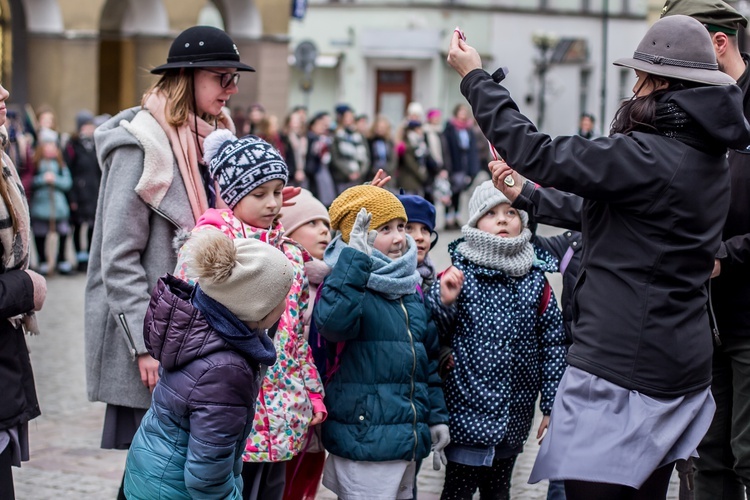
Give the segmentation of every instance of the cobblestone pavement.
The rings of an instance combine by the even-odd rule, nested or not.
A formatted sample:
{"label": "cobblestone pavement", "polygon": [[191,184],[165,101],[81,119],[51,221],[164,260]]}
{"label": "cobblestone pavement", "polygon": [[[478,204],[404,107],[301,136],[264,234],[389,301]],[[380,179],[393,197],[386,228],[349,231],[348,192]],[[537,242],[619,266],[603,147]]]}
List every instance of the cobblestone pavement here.
{"label": "cobblestone pavement", "polygon": [[[85,385],[83,326],[83,293],[86,279],[83,275],[53,277],[48,280],[48,296],[44,309],[38,314],[43,334],[28,338],[40,402],[44,414],[30,423],[31,460],[14,471],[16,493],[18,500],[58,500],[115,499],[125,463],[125,452],[99,449],[99,444],[104,412],[104,404],[87,402]],[[530,439],[523,454],[518,458],[513,477],[512,498],[528,500],[543,499],[546,494],[546,482],[535,485],[526,484],[538,447],[536,441]],[[431,500],[439,498],[443,480],[443,471],[433,471],[428,457],[418,477],[419,500]],[[448,265],[447,244],[458,236],[458,232],[444,232],[432,254],[438,268],[442,269]],[[335,495],[321,487],[319,499],[334,499]],[[560,281],[553,276],[550,281],[559,297]],[[677,498],[673,483],[669,498]]]}

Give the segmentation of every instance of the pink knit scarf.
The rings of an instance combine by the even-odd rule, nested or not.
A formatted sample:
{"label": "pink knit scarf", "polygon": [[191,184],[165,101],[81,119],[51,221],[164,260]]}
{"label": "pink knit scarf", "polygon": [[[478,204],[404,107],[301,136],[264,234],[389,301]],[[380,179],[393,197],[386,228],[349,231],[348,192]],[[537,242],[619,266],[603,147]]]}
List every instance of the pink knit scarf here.
{"label": "pink knit scarf", "polygon": [[[196,118],[193,113],[190,113],[186,123],[178,127],[171,126],[167,123],[165,109],[167,105],[166,97],[156,90],[147,96],[144,105],[166,133],[178,164],[179,170],[187,191],[188,199],[196,221],[209,208],[203,180],[198,164],[204,160],[198,156],[202,148],[204,138],[217,128],[200,118]],[[234,128],[226,115],[222,114],[218,121],[218,128]]]}

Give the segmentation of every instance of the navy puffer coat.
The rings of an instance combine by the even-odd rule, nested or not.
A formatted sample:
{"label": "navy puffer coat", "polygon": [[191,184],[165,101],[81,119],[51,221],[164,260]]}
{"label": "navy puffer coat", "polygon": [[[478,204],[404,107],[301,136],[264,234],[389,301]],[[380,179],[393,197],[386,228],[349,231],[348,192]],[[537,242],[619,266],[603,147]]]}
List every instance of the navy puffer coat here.
{"label": "navy puffer coat", "polygon": [[513,278],[501,271],[480,266],[468,260],[456,248],[463,238],[448,245],[453,265],[464,273],[465,281],[456,303],[448,309],[441,304],[439,280],[432,288],[429,295],[442,338],[449,338],[456,366],[449,372],[445,382],[445,395],[450,415],[451,441],[458,444],[489,446],[501,445],[511,449],[520,447],[528,437],[533,418],[534,402],[541,391],[540,407],[544,415],[549,415],[557,388],[565,368],[565,338],[561,313],[551,292],[546,308],[542,304],[546,279],[543,272],[556,270],[556,261],[547,251],[535,247],[536,259],[529,273],[519,278]]}
{"label": "navy puffer coat", "polygon": [[146,499],[167,498],[171,500],[197,498],[241,499],[242,488],[241,471],[245,441],[250,432],[259,388],[258,365],[233,350],[206,321],[204,316],[189,303],[193,286],[171,276],[160,279],[153,294],[144,323],[144,337],[149,354],[161,362],[160,379],[153,393],[152,403],[141,424],[128,453],[125,475],[125,493],[128,499]]}

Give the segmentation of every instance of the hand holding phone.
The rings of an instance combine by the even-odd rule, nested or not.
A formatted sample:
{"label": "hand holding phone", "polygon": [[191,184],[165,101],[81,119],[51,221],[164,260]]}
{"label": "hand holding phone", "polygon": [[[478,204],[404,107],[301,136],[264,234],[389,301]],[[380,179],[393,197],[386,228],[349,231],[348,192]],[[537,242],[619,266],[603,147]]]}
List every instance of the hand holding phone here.
{"label": "hand holding phone", "polygon": [[458,33],[459,37],[462,41],[466,41],[466,37],[463,31],[458,27],[457,26],[454,30],[454,32]]}

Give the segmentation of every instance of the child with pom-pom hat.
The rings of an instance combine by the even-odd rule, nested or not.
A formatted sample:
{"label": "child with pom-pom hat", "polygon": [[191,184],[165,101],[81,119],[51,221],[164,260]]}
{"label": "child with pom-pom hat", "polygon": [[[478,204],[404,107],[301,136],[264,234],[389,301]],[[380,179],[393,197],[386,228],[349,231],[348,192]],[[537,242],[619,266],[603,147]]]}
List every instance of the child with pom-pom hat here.
{"label": "child with pom-pom hat", "polygon": [[[268,370],[262,382],[253,425],[243,456],[244,498],[280,499],[284,491],[286,463],[301,451],[309,427],[323,421],[326,415],[323,399],[323,387],[308,344],[303,334],[303,317],[309,301],[308,281],[304,271],[304,263],[312,259],[306,250],[286,236],[278,216],[283,204],[282,191],[288,179],[288,170],[284,159],[274,147],[256,136],[236,137],[228,130],[215,130],[204,139],[204,159],[211,175],[218,187],[219,195],[228,208],[208,210],[201,216],[191,234],[218,229],[228,236],[238,239],[255,239],[278,248],[286,255],[294,271],[294,281],[286,300],[286,308],[272,334],[278,359]],[[194,268],[192,242],[190,237],[179,250],[176,276],[188,282],[195,282],[198,276]],[[242,295],[247,302],[261,300],[264,290],[258,289]]]}
{"label": "child with pom-pom hat", "polygon": [[[154,390],[151,405],[140,425],[128,453],[124,483],[125,495],[130,499],[176,498],[242,498],[242,483],[239,472],[246,438],[251,431],[260,384],[261,366],[273,365],[277,357],[273,343],[265,330],[276,323],[286,308],[286,297],[293,283],[294,267],[280,250],[254,239],[233,239],[215,229],[198,232],[191,237],[192,265],[200,284],[192,285],[169,275],[160,278],[153,292],[144,323],[144,339],[149,353],[162,364],[161,377]],[[248,294],[254,294],[254,300],[247,300]]]}

